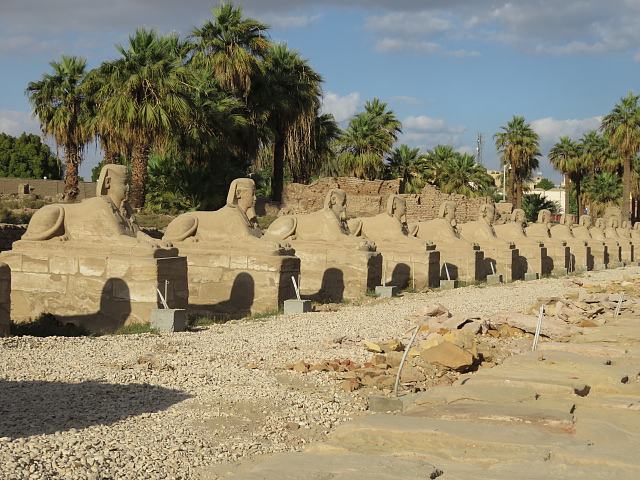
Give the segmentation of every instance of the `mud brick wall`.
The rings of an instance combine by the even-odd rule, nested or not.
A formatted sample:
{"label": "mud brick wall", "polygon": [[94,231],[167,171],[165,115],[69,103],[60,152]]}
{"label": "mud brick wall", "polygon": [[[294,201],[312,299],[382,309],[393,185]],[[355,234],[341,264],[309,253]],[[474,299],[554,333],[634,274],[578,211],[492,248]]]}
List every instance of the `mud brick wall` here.
{"label": "mud brick wall", "polygon": [[0,251],[12,250],[11,249],[14,242],[20,239],[26,230],[26,225],[0,224]]}
{"label": "mud brick wall", "polygon": [[[20,178],[1,177],[0,180],[0,194],[7,195],[17,195],[19,185],[28,183],[31,188],[31,192],[39,197],[55,197],[62,194],[65,186],[64,181],[60,180],[26,179]],[[78,186],[79,190],[78,200],[94,197],[96,193],[96,182],[79,182]]]}

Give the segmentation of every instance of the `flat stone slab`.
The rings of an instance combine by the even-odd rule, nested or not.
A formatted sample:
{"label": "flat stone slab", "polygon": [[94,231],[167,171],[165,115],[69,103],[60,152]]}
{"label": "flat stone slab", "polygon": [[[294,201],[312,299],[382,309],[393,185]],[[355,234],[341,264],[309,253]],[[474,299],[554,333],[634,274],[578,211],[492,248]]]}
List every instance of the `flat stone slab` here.
{"label": "flat stone slab", "polygon": [[534,272],[526,272],[524,276],[524,280],[527,281],[537,280],[539,278],[539,274]]}
{"label": "flat stone slab", "polygon": [[458,284],[457,280],[440,280],[440,288],[444,290],[448,290],[458,288]]}
{"label": "flat stone slab", "polygon": [[312,304],[310,300],[304,300],[290,299],[284,301],[284,314],[294,314],[307,313],[312,311]]}
{"label": "flat stone slab", "polygon": [[502,283],[502,275],[498,274],[493,274],[491,275],[487,275],[486,280],[487,284],[490,285],[497,285]]}
{"label": "flat stone slab", "polygon": [[375,293],[377,297],[384,298],[390,298],[396,296],[398,290],[396,286],[376,286],[375,289]]}
{"label": "flat stone slab", "polygon": [[162,332],[181,332],[186,330],[186,310],[182,309],[155,309],[151,311],[150,322],[152,328]]}

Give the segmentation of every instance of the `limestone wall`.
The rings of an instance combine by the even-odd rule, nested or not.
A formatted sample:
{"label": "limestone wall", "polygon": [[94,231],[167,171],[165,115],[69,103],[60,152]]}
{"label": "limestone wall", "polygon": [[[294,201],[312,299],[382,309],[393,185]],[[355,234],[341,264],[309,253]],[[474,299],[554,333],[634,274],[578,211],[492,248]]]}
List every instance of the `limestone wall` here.
{"label": "limestone wall", "polygon": [[[323,178],[309,185],[305,185],[293,183],[286,185],[283,194],[283,200],[280,215],[309,213],[322,208],[326,192],[333,188],[340,188],[346,191],[348,198],[347,210],[349,217],[372,216],[383,212],[386,206],[387,197],[391,194],[398,194],[400,190],[400,180],[383,181],[379,180],[373,181],[363,180],[352,177],[339,177],[337,178]],[[457,202],[458,206],[456,217],[459,224],[477,219],[479,205],[487,201],[486,197],[474,198],[468,198],[464,196],[446,194],[431,186],[426,186],[420,194],[402,194],[407,202],[407,217],[409,223],[430,220],[437,217],[440,205],[446,201],[452,200]]]}
{"label": "limestone wall", "polygon": [[[17,194],[19,185],[22,184],[29,184],[31,188],[31,193],[43,197],[55,197],[64,192],[64,181],[60,180],[26,179],[20,178],[1,177],[0,180],[0,194],[9,195]],[[79,182],[78,186],[79,190],[78,200],[94,197],[96,192],[96,182]]]}

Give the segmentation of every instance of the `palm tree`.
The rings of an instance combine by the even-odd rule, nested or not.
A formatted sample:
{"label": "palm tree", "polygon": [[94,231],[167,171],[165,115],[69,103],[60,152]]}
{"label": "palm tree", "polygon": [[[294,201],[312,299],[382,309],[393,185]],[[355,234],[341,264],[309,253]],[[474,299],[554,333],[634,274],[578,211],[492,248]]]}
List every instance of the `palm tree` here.
{"label": "palm tree", "polygon": [[564,212],[569,214],[569,195],[568,195],[572,169],[576,163],[579,156],[579,150],[578,145],[567,136],[562,136],[556,144],[551,149],[548,156],[551,164],[564,175],[565,194],[564,203]]}
{"label": "palm tree", "polygon": [[528,221],[532,222],[536,220],[540,210],[547,209],[553,214],[558,213],[558,204],[555,202],[550,200],[538,193],[529,193],[524,196],[522,209],[524,210]]}
{"label": "palm tree", "polygon": [[450,160],[442,164],[440,172],[435,185],[444,193],[450,194],[454,193],[472,197],[483,195],[494,183],[493,179],[482,165],[477,164],[473,155],[456,152],[456,155]]}
{"label": "palm tree", "polygon": [[460,154],[450,145],[438,145],[427,152],[423,159],[419,162],[419,166],[426,181],[434,185],[438,182],[443,166],[452,161]]}
{"label": "palm tree", "polygon": [[578,218],[583,209],[583,204],[581,194],[581,180],[586,178],[590,173],[592,178],[595,173],[604,170],[610,171],[617,170],[620,165],[619,158],[611,148],[606,138],[595,131],[589,131],[582,136],[579,145],[579,150],[580,154],[573,168],[572,176],[576,187],[576,195],[578,210]]}
{"label": "palm tree", "polygon": [[372,179],[377,178],[382,172],[384,168],[384,159],[390,152],[401,130],[401,123],[392,111],[388,109],[386,104],[376,98],[366,102],[364,111],[354,116],[339,141],[339,158],[346,172],[356,177]]}
{"label": "palm tree", "polygon": [[610,113],[603,118],[601,129],[607,136],[611,144],[617,151],[623,162],[623,173],[622,210],[623,220],[628,220],[630,215],[630,203],[632,172],[632,163],[640,148],[640,107],[639,103],[640,97],[630,93],[618,102]]}
{"label": "palm tree", "polygon": [[508,181],[509,200],[515,204],[515,208],[522,208],[523,192],[523,183],[539,165],[539,137],[522,116],[514,116],[506,126],[502,126],[501,131],[494,135],[497,150],[501,153],[502,163],[510,168],[510,175]]}
{"label": "palm tree", "polygon": [[387,166],[390,178],[397,178],[401,179],[404,189],[404,193],[419,193],[423,188],[425,183],[418,166],[424,157],[419,148],[411,148],[403,144],[393,150],[389,158]]}
{"label": "palm tree", "polygon": [[194,29],[191,36],[194,42],[195,60],[204,64],[213,74],[223,88],[236,95],[246,98],[251,90],[252,82],[261,69],[260,60],[267,55],[271,46],[270,42],[266,37],[267,25],[250,18],[243,18],[243,11],[241,7],[236,7],[231,4],[224,4],[212,10],[213,20],[206,21],[202,27]]}
{"label": "palm tree", "polygon": [[341,136],[341,130],[332,114],[321,114],[316,117],[314,125],[314,134],[311,151],[308,160],[300,165],[304,173],[302,176],[304,180],[308,180],[311,175],[318,175],[322,170],[324,165],[333,161],[336,156],[334,147],[335,141]]}
{"label": "palm tree", "polygon": [[279,202],[282,195],[285,165],[287,163],[295,181],[303,179],[305,170],[304,163],[312,150],[317,116],[320,106],[322,77],[311,68],[306,60],[282,43],[270,49],[264,60],[264,71],[259,88],[260,103],[267,114],[266,124],[271,132],[273,147],[273,165],[271,187],[272,199]]}
{"label": "palm tree", "polygon": [[585,187],[585,195],[591,204],[593,213],[602,213],[607,206],[618,204],[621,196],[623,187],[618,174],[610,172],[602,172],[587,180]]}
{"label": "palm tree", "polygon": [[105,100],[101,103],[99,114],[111,132],[118,132],[119,137],[118,144],[126,143],[131,145],[132,178],[130,199],[133,207],[139,208],[144,205],[146,188],[148,159],[152,148],[157,148],[165,142],[173,130],[183,127],[185,119],[191,117],[193,110],[190,99],[189,87],[185,79],[187,73],[182,63],[181,46],[175,36],[160,37],[152,30],[139,29],[129,40],[129,44],[126,48],[122,46],[117,47],[121,57],[105,68],[109,78],[99,95]]}
{"label": "palm tree", "polygon": [[65,199],[74,200],[78,194],[78,169],[82,159],[82,150],[90,138],[86,127],[88,116],[87,102],[81,87],[86,75],[86,60],[78,57],[63,55],[59,61],[55,61],[50,63],[54,73],[43,75],[41,80],[29,83],[26,92],[35,114],[39,119],[43,133],[52,136],[57,144],[64,151],[65,169]]}

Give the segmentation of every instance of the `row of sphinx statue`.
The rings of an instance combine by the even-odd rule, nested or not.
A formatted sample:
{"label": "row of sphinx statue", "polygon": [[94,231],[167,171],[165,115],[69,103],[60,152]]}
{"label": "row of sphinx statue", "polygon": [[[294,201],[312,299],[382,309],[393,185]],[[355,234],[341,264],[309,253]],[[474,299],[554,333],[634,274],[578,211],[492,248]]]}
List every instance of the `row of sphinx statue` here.
{"label": "row of sphinx statue", "polygon": [[[634,261],[635,244],[640,243],[640,230],[614,217],[594,221],[585,214],[575,226],[570,216],[563,216],[559,223],[552,223],[550,211],[542,210],[536,223],[527,224],[523,210],[514,210],[507,221],[496,225],[496,209],[492,202],[480,205],[477,220],[460,224],[456,223],[456,202],[442,203],[437,218],[408,225],[406,200],[400,195],[390,195],[384,212],[372,217],[347,219],[347,194],[338,188],[326,192],[323,208],[313,213],[278,217],[267,229],[260,229],[255,214],[255,183],[247,177],[232,181],[225,206],[216,211],[193,211],[177,216],[167,227],[162,238],[153,238],[141,231],[127,202],[126,168],[118,165],[104,166],[97,184],[97,196],[76,204],[59,204],[43,206],[32,218],[22,239],[0,257],[12,270],[11,305],[17,317],[26,318],[46,311],[59,315],[98,310],[108,316],[109,305],[121,300],[146,306],[123,311],[118,322],[144,321],[149,309],[167,301],[174,307],[225,315],[246,314],[277,308],[284,300],[295,297],[297,286],[302,296],[320,301],[339,301],[362,296],[381,283],[419,290],[438,287],[441,282],[475,283],[498,277],[505,281],[536,278],[553,274],[611,267]],[[104,286],[115,276],[127,283],[126,294]],[[102,292],[86,293],[102,283]],[[79,282],[79,277],[91,277],[93,283]],[[47,282],[56,283],[56,288],[46,286]]]}

